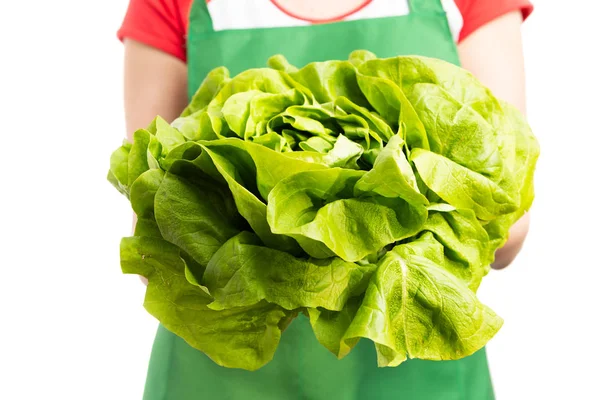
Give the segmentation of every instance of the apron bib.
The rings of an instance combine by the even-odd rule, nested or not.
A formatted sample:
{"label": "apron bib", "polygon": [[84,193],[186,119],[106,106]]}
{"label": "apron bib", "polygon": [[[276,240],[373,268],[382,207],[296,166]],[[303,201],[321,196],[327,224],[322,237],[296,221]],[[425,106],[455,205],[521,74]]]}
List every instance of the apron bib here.
{"label": "apron bib", "polygon": [[[185,341],[160,326],[153,347],[143,400],[388,400],[489,400],[494,398],[485,350],[458,361],[435,361],[409,360],[395,368],[378,368],[373,343],[363,338],[345,359],[339,360],[318,343],[306,317],[301,315],[285,330],[273,360],[256,372],[220,367],[205,355],[189,346]],[[209,0],[195,0],[191,9],[187,52],[190,96],[195,92],[208,72],[218,66],[226,66],[233,76],[247,69],[265,66],[268,58],[275,54],[282,54],[293,64],[300,67],[310,62],[337,59],[345,60],[354,49],[367,49],[382,58],[409,54],[436,57],[459,65],[456,47],[440,0],[367,0],[363,3],[354,1],[353,9],[345,10],[341,1],[339,10],[328,10],[331,15],[343,21],[313,25],[309,8],[295,7],[293,1],[259,0]],[[387,14],[376,6],[388,2]]]}

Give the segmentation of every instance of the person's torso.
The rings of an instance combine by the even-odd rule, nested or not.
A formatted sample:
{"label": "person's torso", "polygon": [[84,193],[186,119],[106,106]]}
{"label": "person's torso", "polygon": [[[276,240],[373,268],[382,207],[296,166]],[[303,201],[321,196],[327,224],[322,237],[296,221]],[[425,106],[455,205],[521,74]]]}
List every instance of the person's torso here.
{"label": "person's torso", "polygon": [[[324,8],[321,0],[300,1],[288,0],[210,0],[207,5],[204,0],[196,0],[190,14],[189,37],[187,45],[190,95],[194,93],[210,69],[226,66],[233,75],[250,68],[264,67],[269,56],[281,54],[298,67],[310,62],[332,59],[346,59],[353,50],[368,49],[379,57],[413,54],[440,58],[458,65],[455,36],[448,22],[448,16],[439,0],[334,0]],[[318,343],[306,318],[300,316],[284,333],[273,360],[258,371],[251,372],[220,367],[199,351],[192,348],[183,340],[161,327],[155,343],[147,381],[145,400],[193,400],[206,398],[222,400],[297,400],[375,400],[386,399],[437,400],[488,400],[494,398],[484,350],[459,361],[432,361],[410,360],[395,368],[378,368],[374,346],[369,340],[361,340],[348,356],[339,360]]]}
{"label": "person's torso", "polygon": [[379,57],[390,57],[402,54],[422,55],[439,58],[457,64],[459,63],[455,44],[462,25],[462,18],[453,0],[331,0],[324,9],[320,0],[301,1],[287,0],[211,0],[207,3],[201,0],[196,0],[191,7],[187,46],[190,94],[194,92],[208,72],[215,67],[226,66],[233,75],[250,68],[264,67],[268,58],[275,54],[282,54],[293,64],[300,67],[310,62],[332,59],[346,59],[353,50],[360,49],[370,50]]}

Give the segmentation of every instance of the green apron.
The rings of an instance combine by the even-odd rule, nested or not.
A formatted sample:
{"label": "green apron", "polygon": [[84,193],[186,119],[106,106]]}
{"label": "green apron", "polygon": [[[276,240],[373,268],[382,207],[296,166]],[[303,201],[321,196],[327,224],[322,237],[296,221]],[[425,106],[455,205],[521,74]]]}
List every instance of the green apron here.
{"label": "green apron", "polygon": [[[458,361],[434,361],[410,360],[394,368],[378,368],[373,342],[362,340],[343,360],[338,360],[317,342],[307,318],[301,315],[285,331],[273,360],[260,370],[251,372],[218,366],[205,355],[189,346],[185,341],[160,326],[153,347],[144,395],[144,400],[288,400],[369,400],[390,399],[413,400],[485,400],[494,399],[485,350]],[[294,65],[301,66],[313,61],[332,59],[346,59],[354,49],[368,49],[381,58],[405,54],[415,54],[441,58],[458,65],[458,56],[440,0],[409,0],[410,14],[401,16],[348,21],[308,26],[227,30],[215,31],[205,0],[196,0],[191,9],[188,44],[189,92],[193,94],[209,70],[222,65],[228,67],[233,75],[250,68],[265,66],[266,60],[274,54],[283,54]]]}

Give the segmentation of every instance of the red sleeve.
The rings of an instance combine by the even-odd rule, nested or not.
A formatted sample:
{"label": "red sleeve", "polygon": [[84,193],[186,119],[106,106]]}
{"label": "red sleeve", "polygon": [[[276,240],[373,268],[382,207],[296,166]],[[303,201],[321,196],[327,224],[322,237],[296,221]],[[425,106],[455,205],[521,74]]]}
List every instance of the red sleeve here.
{"label": "red sleeve", "polygon": [[463,26],[460,33],[459,42],[463,40],[479,28],[497,18],[510,12],[521,10],[524,20],[530,15],[533,10],[533,6],[530,1],[526,0],[454,0],[463,18]]}
{"label": "red sleeve", "polygon": [[190,7],[193,0],[130,0],[129,6],[122,25],[117,34],[119,39],[129,38],[153,47],[172,55],[184,61],[186,60],[186,37]]}

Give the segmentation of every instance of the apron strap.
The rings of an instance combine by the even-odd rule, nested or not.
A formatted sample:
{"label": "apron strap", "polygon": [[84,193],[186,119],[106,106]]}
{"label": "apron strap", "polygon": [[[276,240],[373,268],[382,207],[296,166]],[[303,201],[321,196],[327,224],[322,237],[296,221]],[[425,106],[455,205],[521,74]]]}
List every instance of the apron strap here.
{"label": "apron strap", "polygon": [[214,31],[212,20],[208,9],[206,0],[192,0],[192,5],[190,10],[189,21],[195,21],[189,24],[188,38],[190,34],[193,35],[206,33]]}
{"label": "apron strap", "polygon": [[411,13],[445,13],[441,0],[408,0],[409,7]]}

